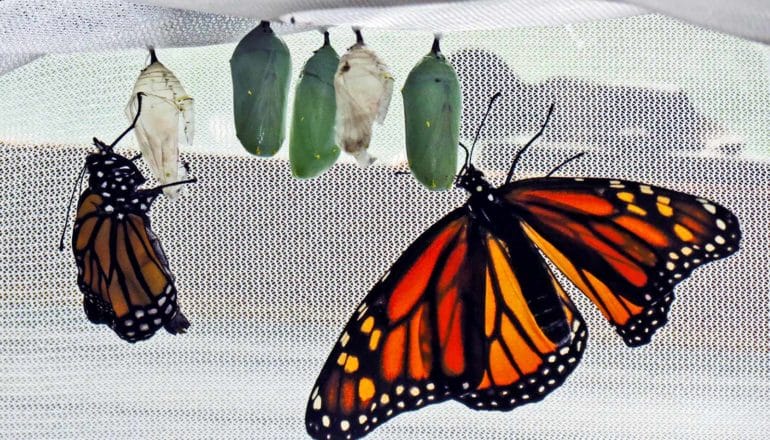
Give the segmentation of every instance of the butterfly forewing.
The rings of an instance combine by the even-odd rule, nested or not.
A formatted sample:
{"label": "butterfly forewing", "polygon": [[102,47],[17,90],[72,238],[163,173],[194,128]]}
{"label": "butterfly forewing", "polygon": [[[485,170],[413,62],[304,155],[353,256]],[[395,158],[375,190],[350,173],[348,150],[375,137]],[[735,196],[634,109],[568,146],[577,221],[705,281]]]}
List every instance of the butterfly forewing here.
{"label": "butterfly forewing", "polygon": [[592,300],[623,337],[628,346],[637,346],[649,342],[655,331],[666,323],[668,310],[673,299],[673,287],[700,265],[730,255],[737,250],[740,237],[737,219],[726,209],[713,202],[675,191],[629,181],[597,179],[544,178],[516,181],[497,190],[524,222],[527,235],[550,260],[584,293]]}
{"label": "butterfly forewing", "polygon": [[172,333],[183,331],[189,324],[178,310],[174,280],[159,242],[150,229],[149,220],[141,206],[148,208],[157,194],[145,194],[141,191],[134,193],[135,206],[118,204],[115,198],[108,199],[87,190],[80,199],[73,234],[73,250],[78,268],[78,284],[84,295],[84,309],[89,320],[98,324],[107,324],[122,338],[131,342],[149,338],[160,328],[165,326]]}

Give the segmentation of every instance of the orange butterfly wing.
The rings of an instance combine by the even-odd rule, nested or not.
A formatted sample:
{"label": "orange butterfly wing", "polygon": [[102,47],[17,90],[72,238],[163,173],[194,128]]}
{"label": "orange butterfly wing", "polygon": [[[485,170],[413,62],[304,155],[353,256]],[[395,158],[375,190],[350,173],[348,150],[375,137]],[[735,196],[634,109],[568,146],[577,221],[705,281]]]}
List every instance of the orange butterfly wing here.
{"label": "orange butterfly wing", "polygon": [[538,400],[562,382],[579,360],[586,333],[579,316],[549,272],[544,262],[520,227],[503,239],[482,229],[460,208],[442,219],[413,243],[367,296],[347,325],[324,367],[310,395],[306,415],[307,433],[316,438],[357,438],[398,413],[454,398],[474,408],[509,409],[521,404]]}
{"label": "orange butterfly wing", "polygon": [[[95,323],[108,325],[122,338],[131,342],[149,338],[164,325],[171,333],[182,332],[190,325],[178,309],[174,280],[159,242],[150,229],[147,217],[139,213],[117,214],[111,209],[103,209],[111,203],[96,193],[85,192],[79,203],[73,234],[73,249],[78,269],[78,284],[84,295],[84,306],[88,319]],[[141,192],[136,194],[149,206],[153,199],[144,200]]]}
{"label": "orange butterfly wing", "polygon": [[485,236],[487,259],[485,281],[482,291],[484,296],[484,353],[481,361],[484,371],[482,379],[471,391],[455,398],[472,409],[510,410],[520,405],[538,401],[563,383],[580,361],[587,337],[587,329],[580,315],[536,250],[517,225],[505,241],[491,234]]}
{"label": "orange butterfly wing", "polygon": [[524,222],[527,235],[550,260],[585,294],[593,301],[630,347],[649,343],[655,331],[667,322],[667,314],[673,298],[673,287],[688,276],[698,266],[734,253],[738,248],[740,233],[737,219],[726,209],[713,202],[675,191],[629,181],[597,179],[544,178],[512,182],[496,190]]}

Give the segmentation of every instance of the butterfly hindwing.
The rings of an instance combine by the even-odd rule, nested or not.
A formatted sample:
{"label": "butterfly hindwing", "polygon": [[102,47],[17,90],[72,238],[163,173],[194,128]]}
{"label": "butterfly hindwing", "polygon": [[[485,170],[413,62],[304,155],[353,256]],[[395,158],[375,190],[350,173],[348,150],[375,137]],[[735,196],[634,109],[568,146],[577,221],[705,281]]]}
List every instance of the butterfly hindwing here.
{"label": "butterfly hindwing", "polygon": [[666,323],[668,310],[673,299],[673,287],[700,265],[729,255],[737,250],[740,237],[737,219],[726,209],[713,202],[675,191],[629,181],[598,179],[543,178],[517,181],[499,188],[497,192],[524,221],[526,234],[550,260],[584,293],[592,300],[623,337],[629,347],[648,343],[655,331]]}
{"label": "butterfly hindwing", "polygon": [[581,358],[587,336],[587,330],[578,312],[518,224],[511,224],[498,235],[487,233],[482,244],[485,251],[485,282],[477,295],[484,296],[483,334],[484,348],[482,360],[484,374],[481,381],[470,391],[459,396],[457,400],[474,409],[509,410],[523,404],[539,401],[561,384],[577,365]]}

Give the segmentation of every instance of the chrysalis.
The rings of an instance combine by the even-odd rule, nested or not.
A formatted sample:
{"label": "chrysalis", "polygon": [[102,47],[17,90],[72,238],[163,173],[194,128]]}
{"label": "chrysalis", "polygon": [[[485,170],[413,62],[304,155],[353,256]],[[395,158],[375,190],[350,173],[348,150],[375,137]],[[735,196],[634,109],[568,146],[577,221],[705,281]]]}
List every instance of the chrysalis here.
{"label": "chrysalis", "polygon": [[335,121],[336,105],[334,85],[334,77],[339,61],[339,56],[329,43],[329,32],[324,32],[324,43],[306,63],[301,73],[299,82],[296,89],[291,130],[289,155],[293,176],[300,178],[310,178],[318,176],[334,164],[341,151],[335,142]]}
{"label": "chrysalis", "polygon": [[443,190],[451,187],[457,170],[457,153],[461,107],[460,87],[457,75],[440,50],[438,35],[434,40],[432,50],[411,71],[402,90],[404,106],[407,157],[412,174],[425,186],[431,190]]}
{"label": "chrysalis", "polygon": [[367,153],[371,138],[372,124],[375,120],[381,124],[386,116],[392,93],[394,79],[386,65],[378,58],[376,54],[365,46],[360,30],[354,29],[358,41],[341,58],[334,80],[337,106],[336,121],[336,136],[338,145],[355,157],[361,167],[366,167],[376,159]]}
{"label": "chrysalis", "polygon": [[[125,109],[126,115],[131,122],[137,113],[137,97],[141,92],[144,96],[143,108],[135,128],[135,134],[145,161],[158,181],[164,185],[185,179],[187,173],[179,158],[179,127],[181,114],[187,146],[191,145],[194,137],[194,125],[193,98],[188,95],[175,75],[158,60],[154,50],[150,48],[150,64],[142,70],[136,82],[130,99]],[[164,194],[172,199],[178,196],[181,186],[164,187]]]}
{"label": "chrysalis", "polygon": [[284,118],[286,109],[291,67],[289,50],[283,41],[275,35],[268,21],[262,21],[259,25],[242,39],[236,47],[230,61],[233,86],[234,112],[236,135],[246,150],[255,155],[266,157],[272,156],[280,149],[285,137]]}

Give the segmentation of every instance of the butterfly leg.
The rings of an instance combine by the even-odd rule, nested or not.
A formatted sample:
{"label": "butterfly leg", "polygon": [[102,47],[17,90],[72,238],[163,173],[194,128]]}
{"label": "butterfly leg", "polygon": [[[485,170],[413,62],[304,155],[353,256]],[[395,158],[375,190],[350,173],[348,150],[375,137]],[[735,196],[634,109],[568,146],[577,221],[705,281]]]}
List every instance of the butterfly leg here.
{"label": "butterfly leg", "polygon": [[147,201],[151,203],[154,198],[161,194],[164,188],[193,183],[197,183],[197,178],[188,179],[161,185],[150,189],[139,191],[140,195],[147,197],[148,199]]}
{"label": "butterfly leg", "polygon": [[145,94],[142,92],[137,93],[137,112],[131,124],[124,132],[119,135],[111,145],[108,146],[109,150],[112,150],[117,143],[127,134],[134,129],[138,121],[139,117],[141,113],[141,109],[142,99]]}

